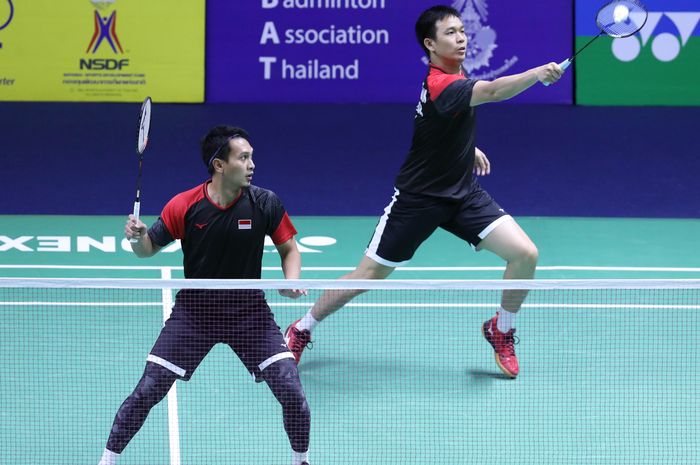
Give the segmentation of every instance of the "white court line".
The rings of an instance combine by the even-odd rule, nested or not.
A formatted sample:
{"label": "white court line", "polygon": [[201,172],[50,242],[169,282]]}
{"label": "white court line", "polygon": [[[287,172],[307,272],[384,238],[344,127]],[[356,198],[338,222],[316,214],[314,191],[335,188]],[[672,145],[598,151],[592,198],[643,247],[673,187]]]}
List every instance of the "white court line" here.
{"label": "white court line", "polygon": [[52,307],[50,306],[58,307],[62,306],[89,307],[162,307],[164,302],[136,302],[132,303],[126,302],[59,302],[37,301],[18,301],[14,302],[10,301],[0,301],[0,305],[17,306],[39,306]]}
{"label": "white court line", "polygon": [[[181,465],[180,441],[178,408],[177,391],[177,380],[172,386],[167,395],[168,409],[169,442],[170,448],[170,465]],[[162,300],[163,320],[164,324],[169,318],[172,312],[173,301],[171,289],[162,289]],[[171,269],[163,269],[161,272],[161,279],[171,279]]]}
{"label": "white court line", "polygon": [[[538,266],[537,271],[621,271],[644,272],[700,272],[700,267],[655,267],[605,266],[554,265],[556,266]],[[88,270],[166,270],[170,271],[183,270],[183,266],[125,266],[79,265],[13,265],[1,264],[0,269],[65,269]],[[505,266],[447,266],[441,267],[411,266],[396,267],[396,271],[499,271],[505,270]],[[355,266],[332,266],[328,267],[318,266],[301,267],[305,271],[353,271]],[[281,266],[263,267],[262,271],[281,271]]]}
{"label": "white court line", "polygon": [[[700,310],[700,305],[647,304],[611,304],[599,303],[563,304],[554,303],[548,304],[524,303],[522,308],[551,308],[574,309],[691,309]],[[350,302],[344,307],[367,308],[394,308],[398,307],[413,308],[470,308],[499,307],[498,303],[423,303],[393,302],[359,303]],[[128,305],[115,305],[105,302],[35,302],[26,301],[22,302],[0,302],[0,306],[4,305],[11,306],[78,306],[101,307],[124,306]],[[278,308],[291,307],[301,307],[305,308],[309,306],[310,302],[271,302],[269,306]],[[132,306],[148,306],[163,307],[165,313],[166,303],[145,303],[135,304]]]}
{"label": "white court line", "polygon": [[143,266],[119,266],[97,265],[15,265],[1,264],[0,269],[73,269],[96,270],[151,270],[174,269],[178,269],[182,270],[183,266],[175,266],[171,267],[167,266],[151,266],[147,265]]}
{"label": "white court line", "polygon": [[[559,266],[536,266],[537,271],[624,271],[647,272],[700,272],[700,267],[639,267],[617,266],[576,266],[563,265]],[[408,266],[398,267],[394,271],[456,271],[501,271],[505,270],[505,266],[454,266],[436,267],[416,266],[414,267]],[[356,267],[302,267],[302,270],[309,271],[352,271]],[[281,267],[262,267],[266,271],[281,271]]]}

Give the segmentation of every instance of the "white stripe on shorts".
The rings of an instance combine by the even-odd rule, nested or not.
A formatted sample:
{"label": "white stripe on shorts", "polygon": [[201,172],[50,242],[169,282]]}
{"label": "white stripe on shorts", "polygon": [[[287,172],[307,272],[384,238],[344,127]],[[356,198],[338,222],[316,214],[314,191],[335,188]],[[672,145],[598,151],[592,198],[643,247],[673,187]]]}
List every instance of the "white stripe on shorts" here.
{"label": "white stripe on shorts", "polygon": [[181,377],[184,377],[187,371],[170,362],[152,354],[147,355],[147,361],[155,363],[171,371]]}
{"label": "white stripe on shorts", "polygon": [[373,260],[382,265],[392,267],[397,267],[405,264],[409,262],[409,260],[398,262],[392,262],[381,257],[376,253],[389,216],[390,212],[400,193],[398,189],[394,187],[394,194],[391,201],[388,206],[384,209],[384,213],[378,223],[373,236],[365,252],[366,255]]}
{"label": "white stripe on shorts", "polygon": [[490,232],[491,232],[502,223],[507,220],[513,218],[509,215],[505,215],[500,217],[494,221],[478,234],[478,237],[483,240],[487,237]]}
{"label": "white stripe on shorts", "polygon": [[274,363],[278,361],[283,359],[290,358],[294,359],[294,355],[290,352],[282,352],[270,357],[257,366],[261,372],[262,371],[269,366]]}

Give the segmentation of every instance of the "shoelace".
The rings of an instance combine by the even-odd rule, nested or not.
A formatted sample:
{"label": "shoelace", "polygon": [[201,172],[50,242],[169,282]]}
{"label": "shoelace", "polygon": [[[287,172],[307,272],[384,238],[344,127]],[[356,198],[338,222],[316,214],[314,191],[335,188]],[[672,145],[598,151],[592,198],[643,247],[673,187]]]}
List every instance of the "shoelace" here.
{"label": "shoelace", "polygon": [[313,349],[313,341],[311,341],[311,336],[309,332],[300,330],[296,328],[292,328],[292,331],[294,331],[296,337],[292,338],[292,345],[290,348],[292,351],[297,352],[304,350],[306,348]]}
{"label": "shoelace", "polygon": [[502,347],[507,354],[505,355],[511,356],[515,355],[514,345],[519,344],[519,338],[514,335],[515,331],[513,328],[504,334],[503,343]]}

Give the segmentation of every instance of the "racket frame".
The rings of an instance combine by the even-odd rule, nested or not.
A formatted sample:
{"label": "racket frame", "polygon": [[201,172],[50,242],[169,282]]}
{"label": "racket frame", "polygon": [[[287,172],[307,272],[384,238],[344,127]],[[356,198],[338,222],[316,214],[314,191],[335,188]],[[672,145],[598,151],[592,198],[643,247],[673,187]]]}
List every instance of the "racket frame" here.
{"label": "racket frame", "polygon": [[[150,131],[150,125],[152,101],[151,97],[146,97],[143,102],[139,113],[137,139],[138,168],[138,172],[136,180],[136,194],[133,209],[133,216],[137,221],[140,216],[140,205],[141,183],[143,160],[143,154],[148,144],[148,138]],[[139,242],[134,237],[128,240],[132,243]]]}
{"label": "racket frame", "polygon": [[[607,3],[600,8],[596,14],[596,23],[600,30],[600,32],[579,49],[570,57],[558,64],[559,67],[564,71],[571,65],[576,56],[590,45],[596,40],[603,35],[616,38],[624,38],[632,36],[641,30],[647,22],[648,16],[648,12],[645,6],[640,2],[636,0],[626,0],[630,3],[636,4],[640,9],[646,13],[643,21],[641,25],[638,25],[636,29],[627,34],[622,35],[609,33],[605,30],[605,26],[601,26],[598,18],[603,10],[610,7],[616,3],[620,3],[619,0],[614,0]],[[543,83],[544,86],[548,86],[552,83]],[[609,27],[612,23],[607,26]]]}

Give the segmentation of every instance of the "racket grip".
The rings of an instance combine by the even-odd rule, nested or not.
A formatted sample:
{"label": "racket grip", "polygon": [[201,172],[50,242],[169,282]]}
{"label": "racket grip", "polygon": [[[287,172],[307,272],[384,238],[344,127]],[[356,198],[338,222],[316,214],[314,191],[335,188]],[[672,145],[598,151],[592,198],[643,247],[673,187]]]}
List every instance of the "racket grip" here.
{"label": "racket grip", "polygon": [[[137,221],[139,219],[140,211],[140,201],[136,201],[134,202],[133,211],[133,215]],[[138,240],[134,238],[130,238],[129,241],[130,243],[134,243],[138,242]]]}
{"label": "racket grip", "polygon": [[[559,67],[564,71],[570,66],[571,62],[571,60],[569,59],[567,59],[559,63]],[[544,86],[548,86],[552,83],[543,83]]]}

